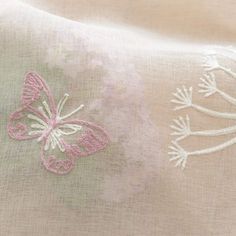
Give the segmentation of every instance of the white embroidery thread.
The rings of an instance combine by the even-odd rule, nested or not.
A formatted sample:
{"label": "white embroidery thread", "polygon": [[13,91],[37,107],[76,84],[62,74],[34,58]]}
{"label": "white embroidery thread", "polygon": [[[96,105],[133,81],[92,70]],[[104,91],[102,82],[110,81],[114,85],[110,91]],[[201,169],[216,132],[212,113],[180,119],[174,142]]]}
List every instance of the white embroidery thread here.
{"label": "white embroidery thread", "polygon": [[[218,136],[236,133],[236,125],[228,127],[222,129],[212,130],[192,131],[191,126],[190,119],[187,114],[185,118],[181,116],[173,120],[173,124],[169,126],[173,131],[170,135],[177,137],[172,142],[172,143],[169,147],[170,151],[168,153],[170,156],[170,161],[176,161],[175,166],[180,166],[183,170],[186,166],[186,163],[188,158],[192,156],[197,156],[217,152],[233,145],[236,144],[236,137],[229,140],[218,145],[204,149],[193,151],[187,151],[179,145],[179,141],[183,140],[188,137],[193,136],[204,136],[209,137]],[[204,95],[204,97],[208,97],[216,93],[217,93],[226,101],[233,105],[236,105],[236,99],[228,94],[217,87],[215,72],[218,71],[222,71],[228,75],[232,78],[236,80],[236,74],[231,69],[221,66],[218,62],[216,55],[209,55],[203,65],[205,72],[201,81],[198,92]],[[193,90],[191,86],[188,90],[184,85],[181,89],[177,88],[176,92],[172,94],[175,98],[170,101],[176,105],[175,110],[181,110],[187,108],[191,108],[212,117],[226,119],[236,120],[236,113],[221,112],[217,111],[195,104],[192,100],[192,94]]]}

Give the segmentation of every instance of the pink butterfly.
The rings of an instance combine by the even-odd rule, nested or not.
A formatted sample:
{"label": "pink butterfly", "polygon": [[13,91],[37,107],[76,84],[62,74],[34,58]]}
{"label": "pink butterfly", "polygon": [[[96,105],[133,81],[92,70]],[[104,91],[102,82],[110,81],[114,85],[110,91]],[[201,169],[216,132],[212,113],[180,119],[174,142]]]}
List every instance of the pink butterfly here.
{"label": "pink butterfly", "polygon": [[[65,174],[71,171],[75,165],[76,158],[84,157],[104,149],[109,142],[109,138],[106,132],[100,127],[92,123],[85,121],[76,119],[68,120],[68,118],[83,108],[82,104],[76,109],[66,115],[62,115],[62,111],[69,95],[66,93],[56,106],[54,99],[50,90],[45,81],[36,73],[31,72],[26,75],[21,100],[22,107],[10,115],[8,127],[8,133],[12,139],[23,140],[36,139],[42,145],[41,150],[41,157],[42,163],[47,170],[57,174]],[[59,156],[63,156],[63,158],[56,157],[57,153]]]}

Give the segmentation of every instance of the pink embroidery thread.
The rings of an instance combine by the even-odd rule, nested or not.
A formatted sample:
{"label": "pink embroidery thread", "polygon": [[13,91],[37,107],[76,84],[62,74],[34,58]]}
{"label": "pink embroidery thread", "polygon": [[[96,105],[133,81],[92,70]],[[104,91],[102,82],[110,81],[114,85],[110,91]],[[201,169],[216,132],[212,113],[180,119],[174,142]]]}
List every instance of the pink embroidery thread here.
{"label": "pink embroidery thread", "polygon": [[[106,132],[101,127],[89,122],[81,120],[66,120],[71,116],[83,108],[83,104],[69,114],[62,116],[61,113],[64,106],[69,96],[68,94],[65,94],[56,107],[54,99],[50,90],[46,83],[37,73],[29,72],[25,78],[21,100],[22,107],[10,115],[7,129],[10,137],[17,140],[24,140],[37,139],[37,141],[42,143],[41,152],[41,161],[45,168],[49,171],[60,175],[69,173],[74,168],[76,159],[90,155],[99,151],[105,148],[109,142],[109,138]],[[52,151],[57,147],[64,154],[66,159],[59,159],[53,154],[47,152]],[[65,136],[69,136],[72,135],[76,135],[75,142],[71,144],[64,139]],[[24,123],[23,119],[30,120],[35,122],[29,126]],[[46,100],[41,101],[43,93],[45,96]],[[36,102],[43,106],[34,107]]]}

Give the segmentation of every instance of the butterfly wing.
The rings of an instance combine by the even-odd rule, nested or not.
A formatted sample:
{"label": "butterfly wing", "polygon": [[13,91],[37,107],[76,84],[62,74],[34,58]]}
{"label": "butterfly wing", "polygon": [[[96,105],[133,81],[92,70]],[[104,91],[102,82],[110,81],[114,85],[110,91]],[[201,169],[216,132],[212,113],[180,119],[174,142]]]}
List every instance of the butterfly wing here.
{"label": "butterfly wing", "polygon": [[37,138],[41,135],[39,134],[30,135],[30,132],[33,131],[29,125],[25,125],[27,124],[27,118],[28,112],[26,108],[21,108],[10,115],[7,127],[8,133],[11,138],[18,140],[25,140]]}
{"label": "butterfly wing", "polygon": [[24,84],[22,93],[21,100],[23,106],[30,107],[33,103],[38,101],[42,96],[44,93],[49,103],[50,108],[54,113],[56,110],[55,102],[54,100],[51,92],[49,88],[44,80],[41,76],[34,72],[30,72],[26,74]]}
{"label": "butterfly wing", "polygon": [[[75,137],[74,142],[69,143],[65,141],[65,146],[66,152],[70,155],[78,158],[80,157],[84,157],[95,153],[105,148],[109,142],[109,137],[105,130],[101,127],[93,123],[80,120],[69,121],[70,126],[71,125],[77,125],[83,127],[80,131],[75,134]],[[65,124],[69,124],[66,121]]]}
{"label": "butterfly wing", "polygon": [[46,151],[44,147],[45,147],[47,140],[48,139],[44,139],[43,146],[42,144],[41,151],[41,161],[44,167],[49,171],[55,174],[61,175],[69,173],[74,167],[75,165],[75,158],[65,154],[67,153],[55,153],[54,150],[48,150]]}
{"label": "butterfly wing", "polygon": [[[55,155],[50,153],[50,151],[45,151],[46,142],[44,142],[44,147],[42,147],[41,159],[43,164],[46,169],[54,173],[59,174],[64,174],[68,173],[72,170],[75,165],[76,159],[90,155],[95,153],[105,148],[109,142],[109,138],[107,134],[103,128],[92,123],[80,120],[74,120],[67,122],[62,122],[59,127],[59,128],[63,133],[62,137],[59,141],[63,147],[64,151],[63,153],[58,154],[58,156]],[[59,156],[64,156],[61,158]]]}
{"label": "butterfly wing", "polygon": [[[38,106],[43,102],[40,100],[44,99],[47,101],[52,114],[56,114],[56,108],[54,100],[52,94],[44,80],[35,72],[30,72],[26,74],[21,99],[21,108],[11,114],[9,118],[8,127],[8,133],[11,138],[19,140],[24,140],[36,138],[40,136],[40,133],[35,132],[30,125],[28,125],[29,122],[28,115],[31,114],[35,117],[37,117],[46,123],[47,119],[43,113]],[[31,132],[31,135],[28,134]]]}
{"label": "butterfly wing", "polygon": [[35,101],[39,99],[42,91],[44,90],[44,85],[42,80],[40,76],[39,75],[32,72],[30,72],[26,75],[25,79],[22,93],[21,100],[22,104],[27,106],[31,104]]}

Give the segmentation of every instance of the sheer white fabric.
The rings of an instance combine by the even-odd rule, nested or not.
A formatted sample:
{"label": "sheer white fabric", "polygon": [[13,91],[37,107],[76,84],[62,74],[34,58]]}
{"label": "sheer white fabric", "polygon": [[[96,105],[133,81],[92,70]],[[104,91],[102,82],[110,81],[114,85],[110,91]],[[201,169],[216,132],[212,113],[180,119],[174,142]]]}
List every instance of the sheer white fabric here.
{"label": "sheer white fabric", "polygon": [[[150,0],[96,1],[42,1],[27,0],[23,1],[2,1],[0,12],[0,141],[0,229],[1,235],[47,235],[114,236],[133,235],[137,236],[204,235],[236,235],[235,223],[236,216],[235,199],[236,194],[235,175],[236,158],[234,141],[236,82],[234,77],[236,72],[235,29],[235,13],[236,4],[232,1],[154,1]],[[65,115],[80,104],[84,104],[83,111],[74,117],[101,124],[110,135],[111,143],[105,150],[87,158],[79,159],[73,171],[64,176],[58,176],[46,171],[40,163],[40,145],[35,141],[16,141],[7,136],[7,126],[9,115],[19,107],[24,77],[27,71],[35,71],[43,77],[51,89],[57,103],[66,92],[72,97],[65,108]],[[171,143],[177,137],[178,145]],[[182,109],[173,110],[176,106]],[[169,163],[170,158],[176,159]],[[168,146],[176,148],[170,150]]]}

